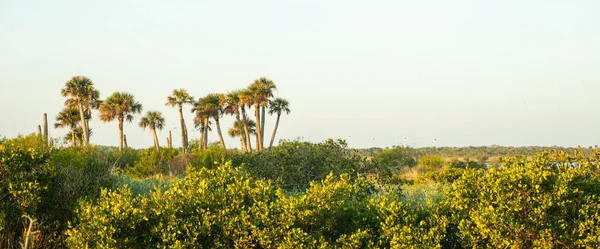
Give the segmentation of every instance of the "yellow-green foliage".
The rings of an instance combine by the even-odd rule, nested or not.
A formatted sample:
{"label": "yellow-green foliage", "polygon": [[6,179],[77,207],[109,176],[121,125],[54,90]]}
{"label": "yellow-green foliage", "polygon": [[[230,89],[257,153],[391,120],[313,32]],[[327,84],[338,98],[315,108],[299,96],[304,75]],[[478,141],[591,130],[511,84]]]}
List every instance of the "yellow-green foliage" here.
{"label": "yellow-green foliage", "polygon": [[185,179],[173,182],[164,190],[157,189],[147,197],[141,195],[134,197],[129,190],[105,191],[97,202],[82,202],[77,211],[78,215],[69,232],[67,243],[70,248],[268,248],[361,248],[398,246],[414,248],[439,244],[445,233],[445,221],[429,212],[414,209],[395,201],[395,196],[383,197],[372,194],[373,186],[362,178],[353,180],[347,173],[335,178],[331,173],[320,183],[312,183],[305,193],[286,196],[282,190],[273,187],[269,182],[252,179],[245,171],[227,164],[213,169],[199,169],[189,168]]}
{"label": "yellow-green foliage", "polygon": [[443,167],[445,162],[443,157],[442,157],[438,155],[433,154],[429,155],[426,155],[421,157],[418,161],[418,165],[426,167],[430,170],[438,169],[442,167],[442,165]]}
{"label": "yellow-green foliage", "polygon": [[600,178],[598,172],[598,152],[588,157],[580,155],[576,150],[575,154],[555,153],[543,153],[530,160],[523,158],[511,158],[502,162],[504,167],[485,171],[467,170],[446,194],[445,204],[451,215],[453,223],[457,225],[459,231],[457,235],[464,246],[478,248],[576,248],[581,247],[600,248]]}

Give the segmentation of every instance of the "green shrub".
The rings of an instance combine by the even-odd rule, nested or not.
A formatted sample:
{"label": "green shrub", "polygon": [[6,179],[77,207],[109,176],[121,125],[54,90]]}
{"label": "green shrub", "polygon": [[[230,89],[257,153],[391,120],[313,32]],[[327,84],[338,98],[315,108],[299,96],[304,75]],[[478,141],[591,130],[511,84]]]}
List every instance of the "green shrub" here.
{"label": "green shrub", "polygon": [[424,166],[430,169],[438,169],[444,166],[445,162],[443,157],[433,154],[429,154],[431,155],[426,155],[419,158],[418,163],[419,165]]}
{"label": "green shrub", "polygon": [[396,168],[405,166],[412,167],[416,165],[417,152],[413,148],[406,146],[395,146],[391,148],[386,148],[382,150],[374,152],[373,155],[373,160],[378,163],[385,166],[390,167]]}
{"label": "green shrub", "polygon": [[324,142],[316,144],[307,142],[291,141],[283,141],[277,146],[262,152],[249,154],[243,162],[250,173],[254,178],[272,180],[276,185],[287,190],[303,190],[307,188],[312,181],[322,181],[331,171],[336,176],[346,173],[354,176],[358,175],[373,174],[377,175],[381,178],[390,178],[392,174],[390,169],[384,166],[374,163],[370,163],[354,151],[347,148],[347,144],[342,140],[334,140],[330,139]]}
{"label": "green shrub", "polygon": [[156,174],[169,174],[169,169],[167,163],[168,161],[173,159],[179,154],[179,150],[174,149],[160,148],[160,153],[156,153],[155,148],[147,148],[149,149],[140,150],[137,154],[137,158],[134,163],[133,167],[126,168],[125,170],[127,175],[134,178],[144,178],[149,177]]}
{"label": "green shrub", "polygon": [[483,247],[490,248],[508,247],[513,248],[550,248],[554,247],[567,248],[600,248],[600,190],[600,181],[598,166],[599,153],[587,158],[583,157],[577,151],[573,154],[557,153],[543,153],[530,160],[523,158],[513,158],[502,161],[503,167],[486,171],[468,170],[447,192],[445,202],[452,217],[452,221],[458,229],[457,236],[464,246],[479,248]]}

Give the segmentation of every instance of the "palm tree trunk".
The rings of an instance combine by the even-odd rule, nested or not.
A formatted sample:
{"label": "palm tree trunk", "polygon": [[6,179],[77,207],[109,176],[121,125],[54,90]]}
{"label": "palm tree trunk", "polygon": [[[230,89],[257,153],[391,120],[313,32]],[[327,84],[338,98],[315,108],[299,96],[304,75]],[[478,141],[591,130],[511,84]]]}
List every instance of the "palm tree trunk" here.
{"label": "palm tree trunk", "polygon": [[260,108],[262,109],[261,118],[261,124],[260,122],[261,130],[261,149],[265,148],[264,147],[264,140],[265,122],[266,112],[266,108],[267,107],[263,106]]}
{"label": "palm tree trunk", "polygon": [[153,136],[155,149],[158,155],[159,154],[160,154],[159,140],[158,139],[155,128],[153,128],[151,129]]}
{"label": "palm tree trunk", "polygon": [[269,148],[271,148],[274,142],[275,137],[277,129],[278,129],[278,125],[280,120],[281,113],[279,112],[278,111],[277,116],[276,122],[272,135],[272,139],[271,137]]}
{"label": "palm tree trunk", "polygon": [[246,149],[244,140],[245,140],[242,135],[243,131],[241,131],[240,134],[241,151],[242,153],[246,152]]}
{"label": "palm tree trunk", "polygon": [[86,121],[84,113],[83,106],[81,100],[78,99],[78,108],[81,120],[82,131],[83,137],[83,143],[86,147],[89,144],[88,137]]}
{"label": "palm tree trunk", "polygon": [[[244,152],[248,149],[247,148],[245,144],[244,133],[243,127],[235,127],[233,128],[238,128],[240,133],[241,147],[242,152]],[[238,123],[238,124],[242,125],[240,118],[240,113],[238,112],[236,112],[236,120]]]}
{"label": "palm tree trunk", "polygon": [[257,131],[256,136],[256,141],[257,151],[262,151],[262,142],[260,134],[261,134],[260,115],[260,111],[258,103],[257,105],[256,103],[254,108],[255,110],[255,116],[257,125],[256,126]]}
{"label": "palm tree trunk", "polygon": [[126,134],[123,135],[124,148],[127,149],[128,147]]}
{"label": "palm tree trunk", "polygon": [[171,130],[169,130],[168,135],[168,148],[171,149],[172,149],[172,134]]}
{"label": "palm tree trunk", "polygon": [[70,131],[72,132],[72,137],[71,135],[72,143],[72,147],[75,147],[76,145],[76,143],[75,130]]}
{"label": "palm tree trunk", "polygon": [[221,146],[226,149],[223,137],[221,132],[219,119],[217,118],[215,118],[215,121],[218,134],[220,141]]}
{"label": "palm tree trunk", "polygon": [[182,153],[186,153],[187,146],[186,141],[186,131],[183,116],[182,107],[180,104],[179,106],[180,121],[181,131],[182,150]]}
{"label": "palm tree trunk", "polygon": [[[244,122],[243,125],[242,137],[243,135],[246,141],[247,151],[248,152],[252,152],[251,140],[250,137],[247,125],[246,126],[246,122]],[[245,119],[246,118],[246,114],[245,107],[243,106],[241,107],[242,115]]]}
{"label": "palm tree trunk", "polygon": [[43,141],[45,146],[47,146],[49,145],[48,132],[48,128],[47,115],[45,112],[43,115],[43,125],[44,123],[43,130]]}
{"label": "palm tree trunk", "polygon": [[207,116],[205,119],[206,125],[204,131],[204,147],[205,149],[208,148],[208,132],[209,128],[208,126],[209,122],[209,118]]}
{"label": "palm tree trunk", "polygon": [[[119,151],[122,151],[123,147],[123,142],[124,138],[123,131],[123,117],[119,117],[118,119],[119,123]],[[85,134],[85,130],[84,129],[83,134]],[[84,123],[83,121],[82,123]]]}
{"label": "palm tree trunk", "polygon": [[189,138],[188,133],[187,126],[185,122],[185,120],[183,121],[184,125],[183,127],[184,127],[185,136],[184,136],[185,138],[186,152],[189,152],[190,148],[189,147]]}
{"label": "palm tree trunk", "polygon": [[203,148],[204,142],[203,134],[204,136],[204,128],[202,127],[201,126],[200,131],[199,143],[198,148],[200,152]]}

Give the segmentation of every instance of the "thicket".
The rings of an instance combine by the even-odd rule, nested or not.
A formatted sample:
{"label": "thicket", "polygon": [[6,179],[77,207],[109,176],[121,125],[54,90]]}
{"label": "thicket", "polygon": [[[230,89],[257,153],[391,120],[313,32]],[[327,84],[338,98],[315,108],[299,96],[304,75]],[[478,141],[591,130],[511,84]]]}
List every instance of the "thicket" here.
{"label": "thicket", "polygon": [[[257,153],[241,153],[212,146],[202,151],[180,154],[178,150],[126,150],[120,153],[106,147],[52,148],[42,143],[40,137],[33,135],[0,141],[0,248],[17,248],[24,239],[24,228],[30,224],[25,215],[35,220],[30,238],[34,248],[298,248],[550,248],[600,248],[600,178],[598,164],[600,152],[589,149],[544,152],[533,157],[504,157],[498,165],[490,166],[462,161],[441,162],[435,154],[417,155],[408,147],[366,158],[360,151],[351,150],[342,140],[330,140],[317,144],[295,141],[285,141],[279,146]],[[406,181],[400,170],[404,167],[427,167],[431,170],[419,174],[414,181]],[[414,162],[412,166],[400,166],[398,162]]]}

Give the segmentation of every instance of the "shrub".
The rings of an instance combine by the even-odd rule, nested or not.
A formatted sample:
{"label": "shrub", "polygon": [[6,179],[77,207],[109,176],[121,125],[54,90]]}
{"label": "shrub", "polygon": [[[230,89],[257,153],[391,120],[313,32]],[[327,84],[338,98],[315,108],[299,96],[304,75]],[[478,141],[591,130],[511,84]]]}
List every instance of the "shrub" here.
{"label": "shrub", "polygon": [[329,248],[402,247],[439,246],[444,236],[446,220],[432,212],[411,207],[401,203],[394,197],[372,195],[374,187],[363,178],[354,179],[346,174],[336,177],[329,173],[321,183],[312,183],[305,193],[287,195],[281,189],[275,188],[267,181],[253,179],[242,169],[227,164],[213,169],[189,167],[184,180],[176,180],[167,186],[165,190],[157,189],[146,195],[134,196],[130,190],[104,191],[98,201],[83,201],[77,209],[78,214],[68,233],[67,245],[72,248],[227,248]]}
{"label": "shrub", "polygon": [[416,158],[417,152],[413,148],[406,146],[395,146],[391,148],[386,148],[382,150],[374,152],[373,155],[373,160],[380,164],[388,167],[392,167],[396,168],[405,166],[412,167],[417,164]]}
{"label": "shrub", "polygon": [[391,176],[391,170],[384,166],[374,163],[370,163],[354,151],[347,148],[347,144],[342,140],[334,140],[330,139],[324,142],[316,144],[312,143],[295,141],[282,141],[278,146],[262,152],[250,154],[244,161],[245,167],[253,177],[260,179],[267,179],[271,180],[278,186],[288,190],[303,190],[307,188],[312,181],[321,181],[331,172],[336,176],[345,173],[355,176],[357,175],[372,174],[378,175],[382,178],[386,178]]}
{"label": "shrub", "polygon": [[444,158],[438,155],[432,154],[428,155],[426,155],[421,157],[418,161],[418,165],[424,166],[430,169],[438,169],[442,167],[445,163]]}
{"label": "shrub", "polygon": [[554,247],[569,248],[598,248],[600,244],[600,230],[597,225],[600,221],[600,181],[598,166],[599,153],[587,158],[579,156],[577,150],[574,154],[556,153],[543,153],[530,160],[523,158],[514,158],[503,160],[503,167],[486,171],[469,170],[447,191],[445,202],[451,213],[453,222],[458,228],[457,236],[463,245],[469,247],[548,248]]}

